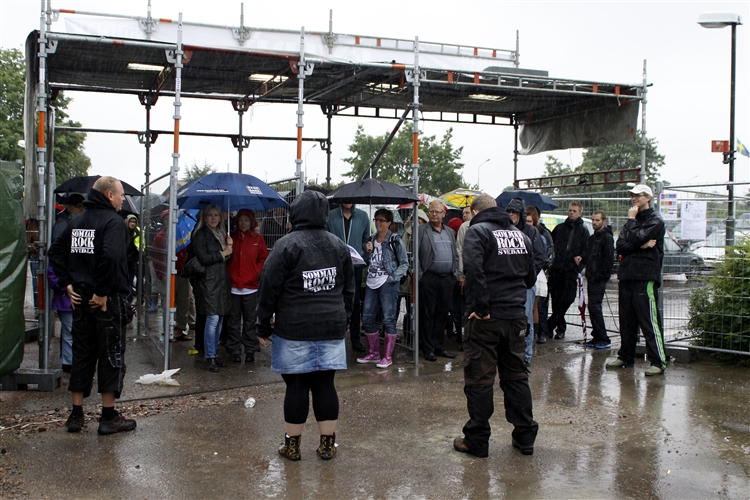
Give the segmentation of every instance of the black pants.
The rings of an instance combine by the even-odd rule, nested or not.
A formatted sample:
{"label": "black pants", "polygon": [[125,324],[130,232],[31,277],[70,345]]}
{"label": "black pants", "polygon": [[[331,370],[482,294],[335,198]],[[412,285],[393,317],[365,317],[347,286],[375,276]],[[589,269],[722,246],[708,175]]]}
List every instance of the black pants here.
{"label": "black pants", "polygon": [[225,318],[224,322],[227,332],[227,341],[226,348],[230,355],[241,354],[243,346],[245,354],[253,354],[258,350],[259,346],[255,325],[256,319],[256,309],[258,292],[246,295],[240,295],[232,294],[231,299],[231,306]]}
{"label": "black pants", "polygon": [[648,358],[652,366],[656,366],[664,370],[667,366],[663,340],[662,319],[658,306],[658,284],[653,281],[619,281],[619,314],[621,341],[621,347],[618,353],[618,358],[629,364],[634,363],[639,326],[645,338]]}
{"label": "black pants", "polygon": [[469,418],[463,429],[466,444],[471,449],[481,453],[487,453],[491,431],[489,420],[494,411],[493,386],[498,372],[500,379],[500,387],[503,392],[506,420],[515,426],[511,436],[522,446],[533,446],[538,430],[538,423],[533,420],[532,397],[528,380],[528,372],[524,362],[526,344],[527,318],[512,320],[495,319],[485,320],[468,320],[465,327],[464,360],[465,393]]}
{"label": "black pants", "polygon": [[206,316],[201,314],[196,314],[195,331],[195,349],[201,352],[205,351],[204,350],[204,338],[205,332]]}
{"label": "black pants", "polygon": [[286,384],[286,391],[284,403],[284,421],[291,424],[305,424],[309,411],[309,396],[312,392],[312,404],[315,417],[318,422],[324,421],[337,420],[339,412],[339,402],[334,383],[335,371],[330,370],[299,374],[281,374]]}
{"label": "black pants", "polygon": [[595,342],[610,342],[606,329],[606,325],[603,316],[602,306],[608,280],[606,281],[588,281],[588,304],[589,314],[592,326],[592,337]]}
{"label": "black pants", "polygon": [[85,398],[91,394],[94,375],[97,374],[97,387],[99,393],[114,392],[116,398],[120,398],[126,369],[124,360],[125,348],[125,323],[123,313],[126,298],[117,296],[107,297],[107,312],[92,308],[87,304],[93,294],[75,288],[82,297],[82,303],[73,310],[72,336],[73,340],[73,361],[69,386],[70,392],[82,392]]}
{"label": "black pants", "polygon": [[350,339],[353,345],[361,344],[361,325],[362,303],[364,292],[364,287],[362,287],[363,271],[365,267],[357,266],[354,270],[355,289],[354,294],[354,301],[349,324]]}
{"label": "black pants", "polygon": [[549,298],[545,296],[539,296],[538,305],[539,331],[535,332],[539,338],[544,337],[550,338],[553,336],[549,333],[547,320],[548,314],[548,310]]}
{"label": "black pants", "polygon": [[445,339],[445,328],[449,311],[449,306],[455,280],[452,274],[441,276],[425,271],[419,283],[419,300],[420,346],[427,355],[444,351]]}
{"label": "black pants", "polygon": [[553,330],[559,333],[565,333],[567,326],[565,315],[568,310],[575,300],[577,291],[577,273],[565,272],[551,272],[548,284],[549,293],[552,303],[552,313],[549,318],[547,326],[550,334]]}
{"label": "black pants", "polygon": [[460,344],[462,337],[462,327],[464,319],[465,303],[465,296],[463,293],[463,288],[456,282],[450,301],[450,313],[452,324],[450,327],[455,329],[457,340]]}

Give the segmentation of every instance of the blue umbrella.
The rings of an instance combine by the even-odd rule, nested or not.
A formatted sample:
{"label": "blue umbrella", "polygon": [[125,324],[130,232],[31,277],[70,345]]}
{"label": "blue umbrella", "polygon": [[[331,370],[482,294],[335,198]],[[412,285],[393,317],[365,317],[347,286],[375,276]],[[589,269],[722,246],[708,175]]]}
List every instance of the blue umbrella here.
{"label": "blue umbrella", "polygon": [[177,205],[184,209],[201,209],[210,204],[215,204],[227,211],[243,208],[254,210],[267,210],[279,207],[289,207],[288,203],[275,191],[269,186],[255,177],[250,175],[237,173],[213,173],[189,182],[179,189],[177,193]]}
{"label": "blue umbrella", "polygon": [[191,241],[191,233],[197,222],[198,209],[190,209],[186,210],[181,210],[178,216],[176,228],[176,247],[175,252],[179,252],[188,246]]}
{"label": "blue umbrella", "polygon": [[496,199],[498,206],[505,208],[509,202],[514,198],[521,198],[524,202],[526,206],[536,206],[541,212],[555,210],[558,206],[553,199],[548,196],[533,191],[519,190],[515,190],[511,191],[506,191],[500,194]]}

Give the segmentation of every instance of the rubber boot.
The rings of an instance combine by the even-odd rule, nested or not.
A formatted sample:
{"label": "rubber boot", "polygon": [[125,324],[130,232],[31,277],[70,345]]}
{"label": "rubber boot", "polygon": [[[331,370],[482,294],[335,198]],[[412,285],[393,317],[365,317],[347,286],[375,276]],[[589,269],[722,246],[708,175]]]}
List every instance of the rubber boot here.
{"label": "rubber boot", "polygon": [[385,368],[389,367],[392,363],[392,354],[395,346],[397,335],[393,334],[386,334],[385,343],[385,349],[384,356],[376,366],[379,368]]}
{"label": "rubber boot", "polygon": [[278,451],[280,455],[292,461],[297,461],[301,460],[300,450],[299,448],[300,446],[301,436],[289,436],[285,434],[285,442],[279,447]]}
{"label": "rubber boot", "polygon": [[319,457],[324,460],[329,460],[335,457],[336,453],[335,438],[335,433],[332,435],[320,435],[320,445],[316,452]]}
{"label": "rubber boot", "polygon": [[156,297],[152,297],[151,300],[151,307],[146,311],[149,312],[155,312],[157,311],[158,303],[158,296]]}
{"label": "rubber boot", "polygon": [[357,361],[359,363],[378,363],[380,360],[380,341],[378,332],[374,332],[372,333],[366,333],[366,337],[369,347],[369,354],[362,358],[358,358]]}

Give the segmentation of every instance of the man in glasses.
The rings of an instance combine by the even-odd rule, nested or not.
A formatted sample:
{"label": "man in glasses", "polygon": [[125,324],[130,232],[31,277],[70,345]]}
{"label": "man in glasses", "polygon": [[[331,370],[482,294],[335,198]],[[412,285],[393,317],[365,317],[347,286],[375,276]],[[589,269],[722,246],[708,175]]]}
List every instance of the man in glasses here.
{"label": "man in glasses", "polygon": [[663,256],[663,243],[665,232],[665,223],[650,205],[653,195],[651,188],[643,184],[638,184],[629,191],[632,205],[628,212],[628,219],[619,234],[616,245],[617,253],[622,256],[618,272],[619,284],[619,315],[621,339],[621,347],[618,353],[618,359],[608,364],[607,368],[632,367],[634,363],[639,326],[646,340],[647,356],[652,366],[645,371],[646,376],[662,375],[666,367],[661,314],[658,307],[658,289],[660,285]]}
{"label": "man in glasses", "polygon": [[445,330],[451,297],[458,273],[458,255],[456,249],[454,231],[443,223],[446,208],[441,200],[433,200],[429,205],[429,223],[419,227],[418,240],[419,250],[419,296],[420,344],[426,361],[436,361],[437,357],[455,358],[456,354],[445,351]]}

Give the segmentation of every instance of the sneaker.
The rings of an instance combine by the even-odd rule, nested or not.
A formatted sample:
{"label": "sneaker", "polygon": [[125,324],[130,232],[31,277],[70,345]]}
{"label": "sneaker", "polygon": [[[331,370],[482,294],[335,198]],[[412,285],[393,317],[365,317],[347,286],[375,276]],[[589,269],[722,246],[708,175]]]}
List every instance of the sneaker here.
{"label": "sneaker", "polygon": [[539,336],[537,340],[537,344],[542,344],[546,343],[547,339],[547,337],[545,336]]}
{"label": "sneaker", "polygon": [[605,368],[617,368],[632,367],[634,363],[626,363],[622,360],[618,358],[618,359],[614,361],[607,364]]}
{"label": "sneaker", "polygon": [[84,414],[79,415],[75,415],[71,413],[66,421],[65,426],[68,432],[79,432],[84,424]]}
{"label": "sneaker", "polygon": [[596,343],[595,343],[593,347],[597,349],[607,349],[611,347],[611,341],[600,341]]}
{"label": "sneaker", "polygon": [[651,366],[645,371],[645,375],[648,376],[652,376],[661,375],[665,372],[664,371],[663,369],[657,366]]}
{"label": "sneaker", "polygon": [[595,347],[596,345],[594,338],[583,343],[583,346],[586,347]]}
{"label": "sneaker", "polygon": [[566,338],[565,337],[565,332],[559,332],[555,334],[554,339],[558,339],[558,340]]}
{"label": "sneaker", "polygon": [[103,435],[107,435],[122,432],[133,431],[136,427],[136,421],[132,419],[124,419],[119,412],[112,420],[106,420],[100,417],[99,421],[98,434]]}
{"label": "sneaker", "polygon": [[247,352],[245,356],[245,362],[248,363],[253,362],[255,361],[254,352]]}
{"label": "sneaker", "polygon": [[488,451],[480,451],[469,448],[465,442],[465,438],[458,437],[454,439],[453,444],[454,449],[459,452],[469,454],[480,458],[484,458],[488,457]]}

